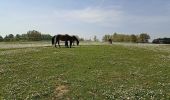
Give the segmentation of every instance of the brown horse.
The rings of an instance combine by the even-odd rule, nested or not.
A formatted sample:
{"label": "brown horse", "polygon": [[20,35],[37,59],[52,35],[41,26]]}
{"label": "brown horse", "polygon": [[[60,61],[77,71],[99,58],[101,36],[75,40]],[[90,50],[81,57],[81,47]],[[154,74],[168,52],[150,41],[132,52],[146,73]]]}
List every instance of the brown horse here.
{"label": "brown horse", "polygon": [[[56,45],[54,46],[57,47],[56,44],[58,43],[59,48],[60,46],[60,40],[63,41],[65,41],[65,47],[70,47],[71,48],[73,42],[76,41],[77,41],[77,45],[79,45],[79,43],[78,39],[74,36],[70,36],[67,34],[63,35],[59,34],[60,35],[56,35],[52,37],[52,45]],[[70,46],[68,46],[68,40],[70,42]]]}

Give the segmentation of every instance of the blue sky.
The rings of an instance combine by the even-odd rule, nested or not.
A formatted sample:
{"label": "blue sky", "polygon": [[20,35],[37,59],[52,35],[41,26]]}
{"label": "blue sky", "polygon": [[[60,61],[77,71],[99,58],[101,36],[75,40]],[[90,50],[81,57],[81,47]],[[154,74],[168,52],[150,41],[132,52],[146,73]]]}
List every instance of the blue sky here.
{"label": "blue sky", "polygon": [[25,33],[29,30],[37,30],[43,33],[47,33],[52,35],[59,34],[74,34],[87,39],[89,38],[93,38],[94,35],[101,39],[102,36],[106,34],[111,34],[115,32],[126,34],[140,34],[141,32],[145,32],[149,34],[151,38],[164,37],[170,37],[170,0],[1,0],[0,5],[0,35],[4,36],[7,34],[21,34]]}

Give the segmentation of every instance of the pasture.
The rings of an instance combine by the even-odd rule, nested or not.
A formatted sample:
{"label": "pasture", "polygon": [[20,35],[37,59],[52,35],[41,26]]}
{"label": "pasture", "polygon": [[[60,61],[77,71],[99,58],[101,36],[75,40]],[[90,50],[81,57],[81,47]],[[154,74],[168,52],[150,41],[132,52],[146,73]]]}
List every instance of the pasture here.
{"label": "pasture", "polygon": [[13,99],[22,100],[36,99],[45,100],[54,100],[58,99],[75,100],[92,100],[123,99],[127,100],[146,99],[156,100],[163,99],[170,99],[170,45],[162,45],[140,44],[126,44],[118,43],[111,45],[107,45],[98,43],[97,45],[84,43],[84,45],[76,46],[73,48],[57,48],[51,47],[51,44],[47,43],[26,43],[28,44],[20,43],[0,43],[0,99],[15,100]]}

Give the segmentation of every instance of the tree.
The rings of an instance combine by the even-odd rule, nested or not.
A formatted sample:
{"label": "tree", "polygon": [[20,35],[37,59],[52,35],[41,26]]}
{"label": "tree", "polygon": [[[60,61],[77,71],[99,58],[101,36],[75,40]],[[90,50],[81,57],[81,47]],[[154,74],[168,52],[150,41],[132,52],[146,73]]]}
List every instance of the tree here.
{"label": "tree", "polygon": [[123,35],[123,42],[131,42],[131,36],[129,35]]}
{"label": "tree", "polygon": [[41,33],[35,30],[31,31],[28,31],[27,34],[29,40],[34,41],[40,41],[41,39]]}
{"label": "tree", "polygon": [[133,34],[129,37],[131,37],[131,40],[130,41],[134,43],[138,42],[137,41],[137,36]]}
{"label": "tree", "polygon": [[123,34],[119,34],[115,32],[114,34],[110,35],[104,35],[102,39],[102,40],[106,42],[107,41],[110,39],[112,39],[114,43],[115,42],[134,42],[134,43],[138,42],[147,43],[150,38],[150,36],[146,33],[141,33],[140,35],[136,35],[132,34],[133,35]]}
{"label": "tree", "polygon": [[22,34],[21,36],[21,40],[25,40],[23,41],[28,40],[28,35],[26,34]]}
{"label": "tree", "polygon": [[106,42],[110,40],[108,39],[112,39],[112,36],[110,35],[104,35],[102,39],[105,43]]}
{"label": "tree", "polygon": [[8,34],[10,35],[6,35],[4,39],[6,41],[14,41],[14,35],[12,34]]}
{"label": "tree", "polygon": [[150,36],[146,33],[141,33],[139,36],[139,42],[144,43],[148,43],[150,38]]}
{"label": "tree", "polygon": [[21,35],[17,34],[15,37],[16,42],[17,41],[21,40]]}
{"label": "tree", "polygon": [[93,40],[96,42],[100,40],[97,39],[97,36],[95,35]]}
{"label": "tree", "polygon": [[80,38],[79,41],[84,41],[84,38]]}
{"label": "tree", "polygon": [[9,41],[9,38],[7,34],[4,38],[4,41]]}
{"label": "tree", "polygon": [[9,37],[10,41],[14,41],[14,35],[13,34],[9,34],[8,39]]}
{"label": "tree", "polygon": [[0,42],[4,41],[3,40],[3,38],[0,34]]}
{"label": "tree", "polygon": [[115,32],[112,37],[112,39],[114,42],[118,42],[117,36],[118,37],[117,33]]}
{"label": "tree", "polygon": [[48,34],[41,34],[41,40],[51,40],[52,36]]}

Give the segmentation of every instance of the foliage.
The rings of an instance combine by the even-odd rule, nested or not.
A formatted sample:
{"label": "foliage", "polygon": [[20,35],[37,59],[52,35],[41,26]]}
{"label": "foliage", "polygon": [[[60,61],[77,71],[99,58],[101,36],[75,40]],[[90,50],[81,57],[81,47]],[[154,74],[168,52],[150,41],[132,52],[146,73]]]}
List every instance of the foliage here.
{"label": "foliage", "polygon": [[28,31],[27,34],[29,40],[34,41],[40,41],[41,39],[41,33],[35,30],[31,31]]}
{"label": "foliage", "polygon": [[4,41],[10,42],[8,41],[14,41],[14,35],[12,34],[7,35],[5,36]]}
{"label": "foliage", "polygon": [[136,43],[138,40],[136,35],[132,34],[130,37],[131,40],[130,41],[134,43]]}
{"label": "foliage", "polygon": [[103,36],[103,39],[102,40],[106,42],[110,39],[112,39],[114,43],[115,42],[130,42],[137,43],[138,42],[147,43],[150,38],[150,36],[146,33],[142,33],[138,36],[139,35],[133,35],[135,34],[130,35],[122,34],[115,33],[112,35],[108,35],[108,34]]}
{"label": "foliage", "polygon": [[21,40],[22,36],[18,34],[15,36],[15,40],[17,41]]}
{"label": "foliage", "polygon": [[96,34],[93,39],[95,42],[99,41],[97,38]]}
{"label": "foliage", "polygon": [[4,40],[2,36],[0,34],[0,42],[2,42]]}
{"label": "foliage", "polygon": [[36,41],[47,40],[51,40],[51,38],[52,36],[48,34],[42,34],[42,33],[35,30],[31,30],[33,31],[28,31],[27,34],[23,34],[19,35],[21,34],[16,34],[16,36],[15,36],[12,34],[7,35],[4,37],[4,41]]}
{"label": "foliage", "polygon": [[27,34],[22,34],[21,36],[21,40],[28,41],[29,41],[28,36]]}
{"label": "foliage", "polygon": [[103,39],[102,40],[106,42],[107,41],[110,39],[112,39],[112,36],[110,35],[104,35]]}
{"label": "foliage", "polygon": [[52,36],[48,34],[41,34],[41,40],[51,40]]}
{"label": "foliage", "polygon": [[[150,100],[170,100],[170,86],[169,82],[170,76],[169,72],[170,70],[170,58],[169,60],[170,53],[169,51],[165,52],[160,50],[150,50],[151,47],[145,48],[141,48],[133,46],[110,45],[106,45],[90,46],[86,45],[69,49],[64,48],[56,49],[58,48],[46,47],[27,48],[17,49],[0,49],[0,98],[10,100],[26,99],[51,100],[59,99],[82,100],[102,100],[106,99],[110,100],[114,99],[133,100],[141,100],[145,99]],[[169,46],[166,46],[167,50],[169,50]],[[158,48],[162,48],[161,46]]]}
{"label": "foliage", "polygon": [[79,41],[85,41],[84,38],[80,38]]}
{"label": "foliage", "polygon": [[144,43],[148,43],[148,41],[150,38],[150,36],[146,33],[141,33],[139,36],[139,42]]}

